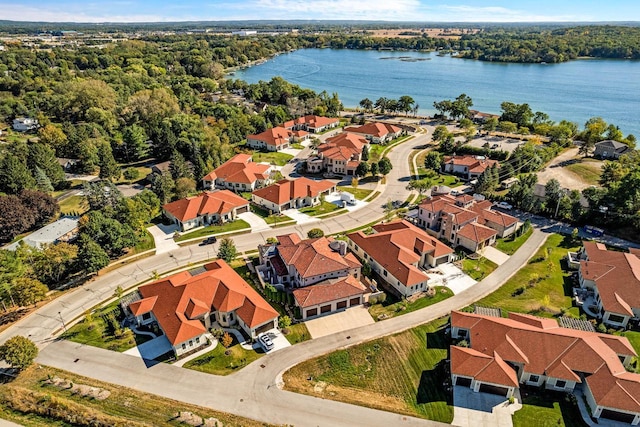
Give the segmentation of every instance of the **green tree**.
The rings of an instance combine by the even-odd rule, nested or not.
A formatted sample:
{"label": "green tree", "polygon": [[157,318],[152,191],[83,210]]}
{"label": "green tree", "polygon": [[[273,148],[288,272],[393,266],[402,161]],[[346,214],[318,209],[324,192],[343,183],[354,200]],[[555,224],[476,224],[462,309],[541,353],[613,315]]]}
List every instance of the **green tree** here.
{"label": "green tree", "polygon": [[130,168],[125,169],[123,173],[124,178],[128,180],[129,181],[133,181],[137,180],[140,176],[140,172],[137,168],[133,167],[128,167]]}
{"label": "green tree", "polygon": [[392,170],[393,166],[391,162],[387,157],[382,157],[384,158],[380,159],[378,163],[379,171],[383,176],[385,176]]}
{"label": "green tree", "polygon": [[281,316],[279,319],[279,325],[280,329],[286,329],[290,327],[292,322],[291,318],[289,316],[285,315],[286,316]]}
{"label": "green tree", "polygon": [[113,155],[111,147],[108,143],[102,143],[98,148],[98,154],[99,158],[98,165],[100,169],[99,176],[101,179],[105,179],[110,181],[117,180],[121,177],[121,169],[119,165],[116,161]]}
{"label": "green tree", "polygon": [[519,127],[528,127],[534,117],[534,114],[529,105],[525,103],[523,104],[517,104],[510,102],[505,101],[501,104],[502,116],[500,117],[500,121],[506,121],[515,123]]}
{"label": "green tree", "polygon": [[363,161],[358,164],[358,165],[355,171],[355,175],[357,176],[364,177],[369,171],[369,166],[367,162]]}
{"label": "green tree", "polygon": [[369,160],[370,155],[369,150],[369,146],[364,144],[361,155],[361,160],[366,162],[367,161]]}
{"label": "green tree", "polygon": [[53,192],[54,188],[49,178],[41,168],[36,167],[34,173],[34,178],[36,182],[36,188],[41,191],[46,192]]}
{"label": "green tree", "polygon": [[38,175],[42,181],[42,177],[36,169],[40,169],[46,176],[53,187],[60,188],[65,180],[64,170],[57,160],[53,149],[42,143],[33,143],[29,145],[27,159],[27,166],[32,172],[38,184],[39,184]]}
{"label": "green tree", "polygon": [[0,346],[0,357],[9,365],[19,370],[23,370],[30,366],[38,355],[38,347],[28,338],[21,336],[15,336],[8,339],[4,344]]}
{"label": "green tree", "polygon": [[231,238],[227,237],[223,237],[220,241],[220,245],[219,247],[217,256],[221,259],[228,263],[235,259],[237,255],[237,250],[235,244]]}
{"label": "green tree", "polygon": [[374,104],[373,103],[369,98],[363,98],[359,103],[360,107],[364,109],[367,112],[371,112],[373,109]]}
{"label": "green tree", "polygon": [[484,123],[482,127],[483,130],[489,132],[495,131],[498,126],[498,118],[496,117],[489,117]]}
{"label": "green tree", "polygon": [[379,165],[377,162],[373,162],[370,166],[370,171],[373,177],[377,177],[379,173]]}
{"label": "green tree", "polygon": [[171,200],[173,196],[175,188],[175,183],[170,173],[166,172],[160,174],[152,174],[151,181],[151,190],[156,194],[159,199],[161,204],[165,204]]}
{"label": "green tree", "polygon": [[36,183],[25,163],[18,157],[11,153],[7,153],[0,161],[0,191],[10,194],[18,194],[24,189],[31,189],[36,187]]}
{"label": "green tree", "polygon": [[136,124],[126,127],[123,132],[123,154],[127,162],[136,161],[146,158],[149,153],[149,147],[147,143],[147,136],[144,129]]}
{"label": "green tree", "polygon": [[96,272],[109,264],[110,260],[108,254],[102,249],[100,245],[93,240],[89,235],[81,235],[78,241],[78,262],[79,268],[88,273],[92,273]]}
{"label": "green tree", "polygon": [[383,114],[385,113],[388,107],[389,100],[385,97],[381,97],[376,100],[374,105],[376,109],[377,109]]}
{"label": "green tree", "polygon": [[12,286],[14,301],[21,306],[27,306],[36,303],[45,299],[48,291],[48,287],[38,280],[26,277],[16,278]]}
{"label": "green tree", "polygon": [[193,178],[191,169],[185,159],[180,152],[174,151],[171,158],[170,169],[172,177],[176,181],[181,178]]}
{"label": "green tree", "polygon": [[99,210],[105,207],[115,207],[119,201],[123,198],[123,196],[119,189],[110,181],[100,181],[98,182],[85,182],[83,185],[83,192],[92,210]]}
{"label": "green tree", "polygon": [[183,199],[196,190],[196,184],[194,180],[190,178],[186,177],[182,177],[177,179],[175,183],[175,197],[178,199]]}
{"label": "green tree", "polygon": [[443,159],[442,154],[436,151],[431,151],[426,154],[424,164],[425,168],[430,170],[439,171],[442,165]]}
{"label": "green tree", "polygon": [[58,283],[64,278],[68,276],[73,269],[78,257],[78,246],[74,244],[70,244],[65,242],[61,242],[53,245],[48,245],[40,251],[33,262],[34,271],[39,279],[43,282],[51,285]]}
{"label": "green tree", "polygon": [[404,95],[399,98],[398,102],[398,106],[399,110],[405,112],[403,113],[408,114],[412,110],[415,103],[415,101],[412,97],[407,95]]}
{"label": "green tree", "polygon": [[432,180],[427,178],[428,179],[415,180],[411,180],[407,186],[406,188],[411,191],[414,190],[418,191],[418,192],[420,196],[431,188],[433,184],[432,185]]}
{"label": "green tree", "polygon": [[307,234],[307,237],[311,239],[323,237],[324,236],[324,232],[322,229],[318,228],[312,228],[314,229],[310,229]]}
{"label": "green tree", "polygon": [[442,143],[450,134],[446,126],[442,125],[438,125],[434,130],[432,137],[432,140],[437,143]]}
{"label": "green tree", "polygon": [[66,154],[68,140],[67,136],[61,128],[52,124],[48,124],[39,129],[38,135],[42,144],[52,147],[58,155]]}

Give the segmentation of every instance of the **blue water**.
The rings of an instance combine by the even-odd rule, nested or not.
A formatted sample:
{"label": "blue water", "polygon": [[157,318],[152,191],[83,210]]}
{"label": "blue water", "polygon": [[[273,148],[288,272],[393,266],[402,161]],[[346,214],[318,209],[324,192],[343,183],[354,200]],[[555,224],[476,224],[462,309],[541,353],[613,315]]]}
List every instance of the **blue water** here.
{"label": "blue water", "polygon": [[[599,116],[620,127],[624,134],[633,133],[640,138],[640,61],[614,60],[579,60],[558,64],[516,64],[494,63],[440,56],[431,53],[320,49],[305,49],[278,56],[266,62],[235,73],[234,77],[252,83],[278,76],[298,85],[318,91],[337,92],[345,107],[357,107],[360,100],[367,97],[373,101],[383,96],[396,99],[403,95],[411,95],[420,107],[420,114],[434,114],[433,102],[453,98],[462,93],[469,95],[474,101],[473,109],[499,114],[501,102],[528,103],[534,111],[544,111],[555,121],[564,119],[576,122],[582,127],[590,117]],[[404,56],[429,59],[424,61],[407,62],[397,59]]]}

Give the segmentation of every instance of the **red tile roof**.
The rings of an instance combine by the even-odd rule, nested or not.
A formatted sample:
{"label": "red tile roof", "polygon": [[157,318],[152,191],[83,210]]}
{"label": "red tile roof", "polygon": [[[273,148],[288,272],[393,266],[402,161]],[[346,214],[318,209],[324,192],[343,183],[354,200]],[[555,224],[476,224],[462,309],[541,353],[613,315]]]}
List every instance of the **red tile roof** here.
{"label": "red tile roof", "polygon": [[[640,412],[640,375],[628,373],[617,356],[637,356],[635,351],[627,339],[622,337],[559,327],[552,319],[542,319],[527,315],[510,313],[510,318],[503,318],[453,311],[451,315],[451,326],[468,329],[471,348],[489,357],[499,356],[505,361],[523,364],[523,370],[528,373],[551,376],[559,379],[582,382],[578,373],[593,374],[587,376],[586,381],[594,396],[598,405]],[[452,373],[457,373],[464,367],[458,363],[460,359],[455,360],[452,353]],[[497,376],[494,380],[499,381],[501,377]],[[484,381],[492,382],[490,377]]]}
{"label": "red tile roof", "polygon": [[367,135],[374,137],[381,138],[385,137],[391,133],[399,133],[402,129],[396,126],[390,124],[378,122],[371,122],[360,126],[354,127],[350,127],[343,129],[347,132],[352,132]]}
{"label": "red tile roof", "polygon": [[359,280],[352,276],[347,276],[343,278],[327,280],[308,286],[301,288],[297,288],[292,291],[298,307],[304,308],[312,306],[325,304],[337,300],[348,298],[352,298],[366,293],[367,289]]}
{"label": "red tile roof", "polygon": [[204,192],[197,196],[189,197],[182,199],[163,205],[163,209],[182,222],[197,218],[199,216],[214,214],[224,215],[238,208],[248,205],[249,201],[228,190],[216,190],[218,191]]}
{"label": "red tile roof", "polygon": [[346,132],[342,132],[336,136],[331,137],[326,139],[326,143],[319,147],[333,145],[341,147],[345,147],[350,148],[360,153],[363,149],[368,143],[366,139],[361,136],[354,133]]}
{"label": "red tile roof", "polygon": [[269,172],[270,166],[268,165],[252,162],[250,155],[240,153],[235,156],[205,176],[202,180],[213,181],[218,178],[224,180],[225,182],[251,184],[259,180],[265,180],[269,178]]}
{"label": "red tile roof", "polygon": [[350,269],[359,269],[362,265],[352,253],[348,253],[344,256],[330,248],[331,240],[325,237],[314,239],[307,239],[294,243],[296,234],[286,236],[278,236],[279,245],[277,247],[278,255],[285,265],[289,266],[293,265],[298,274],[303,278],[308,278],[325,274],[335,273]]}
{"label": "red tile roof", "polygon": [[589,260],[581,262],[580,271],[583,278],[594,281],[598,290],[604,309],[610,312],[633,316],[633,308],[640,309],[640,259],[636,254],[607,250],[603,244],[586,241],[582,244]]}
{"label": "red tile roof", "polygon": [[500,166],[499,162],[495,160],[487,159],[479,159],[475,156],[471,155],[464,155],[460,156],[445,156],[443,160],[443,164],[449,164],[459,166],[467,166],[469,173],[482,173],[488,168],[494,165]]}
{"label": "red tile roof", "polygon": [[418,263],[422,253],[430,253],[436,258],[452,253],[453,250],[435,238],[405,220],[372,226],[374,234],[366,235],[360,231],[346,235],[350,239],[379,264],[406,286],[412,286],[430,279],[423,271],[414,265]]}
{"label": "red tile roof", "polygon": [[316,197],[335,186],[333,182],[326,180],[316,181],[304,177],[293,180],[284,179],[266,187],[253,191],[253,194],[264,199],[272,202],[278,205],[281,205],[291,200],[308,197]]}
{"label": "red tile roof", "polygon": [[258,134],[252,135],[248,135],[247,139],[257,140],[263,142],[267,145],[277,147],[288,144],[292,136],[292,132],[282,127],[274,127],[267,130]]}
{"label": "red tile roof", "polygon": [[518,382],[516,372],[496,353],[492,356],[486,355],[473,349],[454,346],[450,347],[451,366],[455,368],[455,374],[474,378],[479,381],[512,387],[518,387]]}
{"label": "red tile roof", "polygon": [[304,126],[310,129],[316,129],[340,122],[338,118],[330,118],[321,116],[311,115],[307,115],[305,116],[299,117],[293,120],[288,121],[283,124],[283,127],[289,129],[295,126]]}
{"label": "red tile roof", "polygon": [[205,265],[206,272],[193,276],[188,272],[182,272],[140,287],[139,291],[143,299],[135,302],[129,306],[134,315],[141,315],[151,311],[173,346],[203,334],[206,330],[203,322],[197,318],[211,311],[235,311],[238,317],[252,329],[278,317],[278,313],[230,267],[222,259]]}
{"label": "red tile roof", "polygon": [[479,243],[484,242],[497,235],[497,233],[494,229],[481,225],[477,223],[470,223],[465,225],[458,231],[457,235],[464,237],[474,242]]}

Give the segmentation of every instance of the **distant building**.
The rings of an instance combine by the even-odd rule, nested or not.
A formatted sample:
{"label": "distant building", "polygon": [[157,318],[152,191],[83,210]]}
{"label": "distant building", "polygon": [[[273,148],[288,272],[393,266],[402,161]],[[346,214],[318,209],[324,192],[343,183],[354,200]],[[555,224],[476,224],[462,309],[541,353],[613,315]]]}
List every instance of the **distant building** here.
{"label": "distant building", "polygon": [[12,126],[14,130],[21,132],[25,132],[37,129],[38,127],[38,120],[33,118],[21,117],[22,118],[17,118],[13,120]]}
{"label": "distant building", "polygon": [[6,249],[11,250],[16,250],[21,241],[33,248],[40,249],[47,245],[56,244],[62,242],[71,242],[77,238],[79,229],[79,219],[75,217],[64,216],[56,221],[31,233],[19,241],[7,246]]}
{"label": "distant building", "polygon": [[216,187],[228,189],[237,192],[249,192],[269,184],[271,180],[270,179],[271,166],[253,162],[251,155],[241,153],[236,155],[232,158],[215,169],[203,178],[203,187],[206,189],[212,189]]}
{"label": "distant building", "polygon": [[339,126],[339,119],[313,115],[307,115],[285,122],[282,126],[287,129],[300,131],[300,130],[312,133],[320,133]]}
{"label": "distant building", "polygon": [[384,144],[402,135],[402,129],[394,125],[378,122],[372,122],[356,127],[348,127],[343,130],[346,132],[352,132],[366,137],[371,143],[380,144]]}
{"label": "distant building", "polygon": [[294,136],[294,132],[283,127],[275,127],[266,130],[258,134],[248,135],[247,138],[247,146],[256,149],[260,149],[270,151],[279,151],[290,147],[290,144],[296,141],[296,139],[303,139],[307,136],[299,134]]}
{"label": "distant building", "polygon": [[255,30],[240,30],[236,31],[232,31],[232,33],[230,34],[234,35],[244,37],[248,36],[257,35],[257,31]]}
{"label": "distant building", "polygon": [[326,180],[316,181],[303,177],[292,180],[283,179],[266,187],[253,191],[252,196],[252,202],[269,210],[275,212],[281,212],[287,209],[297,209],[309,206],[314,206],[320,204],[321,199],[321,195],[328,195],[336,191],[336,183]]}
{"label": "distant building", "polygon": [[495,165],[498,167],[500,166],[499,161],[487,159],[482,156],[465,155],[457,156],[445,156],[441,168],[443,172],[461,176],[468,181],[479,178],[485,171],[487,169]]}
{"label": "distant building", "polygon": [[604,140],[606,141],[601,141],[595,144],[594,157],[597,157],[605,159],[619,159],[620,156],[629,152],[630,152],[629,146],[623,143],[617,141],[611,140]]}
{"label": "distant building", "polygon": [[62,158],[56,158],[57,162],[58,162],[65,172],[70,172],[77,165],[79,161],[78,159]]}

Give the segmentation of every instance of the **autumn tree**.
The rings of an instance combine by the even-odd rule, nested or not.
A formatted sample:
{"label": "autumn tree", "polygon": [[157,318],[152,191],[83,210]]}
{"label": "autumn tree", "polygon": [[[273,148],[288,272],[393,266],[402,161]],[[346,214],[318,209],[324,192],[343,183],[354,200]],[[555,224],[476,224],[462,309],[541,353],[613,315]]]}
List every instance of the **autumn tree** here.
{"label": "autumn tree", "polygon": [[12,285],[12,293],[15,303],[21,306],[27,306],[36,303],[45,299],[48,291],[48,287],[38,280],[26,277],[16,278]]}

